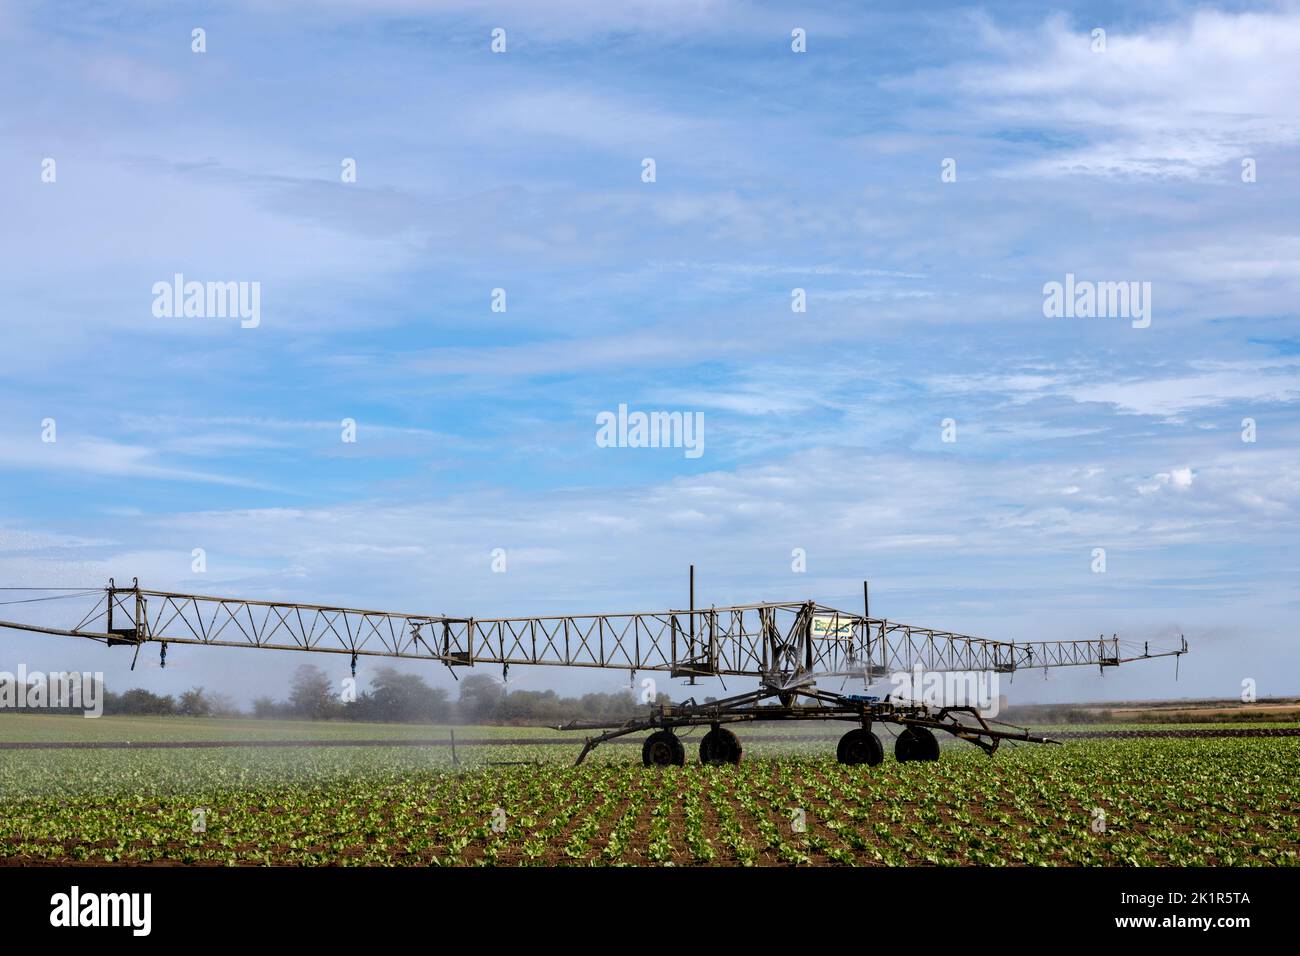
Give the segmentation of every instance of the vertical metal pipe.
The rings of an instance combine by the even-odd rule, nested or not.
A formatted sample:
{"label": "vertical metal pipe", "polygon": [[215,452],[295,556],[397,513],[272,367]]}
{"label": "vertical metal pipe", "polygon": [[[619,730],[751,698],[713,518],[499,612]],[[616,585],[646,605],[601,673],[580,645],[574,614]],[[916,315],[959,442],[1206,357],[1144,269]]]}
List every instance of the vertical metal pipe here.
{"label": "vertical metal pipe", "polygon": [[805,606],[804,620],[802,630],[805,654],[805,669],[809,671],[813,670],[813,655],[812,638],[815,603],[810,600]]}
{"label": "vertical metal pipe", "polygon": [[868,581],[863,580],[864,608],[863,635],[864,638],[867,674],[869,678],[870,675],[871,663],[871,647],[869,617],[869,588]]}
{"label": "vertical metal pipe", "polygon": [[694,655],[694,646],[696,633],[695,624],[695,567],[691,563],[689,574],[689,609],[690,631],[690,650],[692,655]]}

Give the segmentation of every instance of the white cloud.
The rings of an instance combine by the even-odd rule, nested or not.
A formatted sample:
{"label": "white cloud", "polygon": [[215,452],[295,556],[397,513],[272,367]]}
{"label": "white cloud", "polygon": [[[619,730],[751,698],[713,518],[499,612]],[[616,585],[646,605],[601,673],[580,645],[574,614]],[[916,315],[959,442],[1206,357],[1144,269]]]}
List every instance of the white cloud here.
{"label": "white cloud", "polygon": [[90,437],[59,437],[58,442],[44,443],[35,432],[29,439],[0,436],[0,462],[10,467],[55,472],[82,473],[119,477],[209,483],[252,488],[268,488],[263,484],[241,477],[175,467],[161,463],[155,451],[147,447]]}
{"label": "white cloud", "polygon": [[1136,414],[1169,415],[1223,405],[1231,402],[1288,403],[1300,400],[1300,360],[1280,359],[1273,361],[1209,362],[1193,363],[1193,372],[1186,375],[1094,383],[1081,382],[1065,386],[1059,391],[1079,402],[1101,402],[1115,405],[1124,411]]}
{"label": "white cloud", "polygon": [[1183,467],[1155,474],[1150,481],[1141,483],[1137,485],[1138,492],[1143,495],[1150,495],[1166,488],[1177,490],[1189,489],[1192,485],[1196,474],[1190,468]]}
{"label": "white cloud", "polygon": [[1071,24],[1058,15],[1032,30],[1005,29],[984,22],[980,38],[992,62],[965,64],[914,78],[914,85],[956,88],[965,110],[988,121],[1059,131],[1084,144],[1059,149],[1005,174],[1195,177],[1248,155],[1247,150],[1297,143],[1300,129],[1300,14],[1290,9],[1264,13],[1228,13],[1206,10],[1140,31],[1107,30],[1106,52],[1092,52],[1092,23]]}
{"label": "white cloud", "polygon": [[1016,405],[1053,397],[1064,397],[1080,403],[1105,403],[1129,414],[1156,415],[1180,424],[1180,414],[1240,402],[1267,404],[1300,401],[1300,358],[1278,358],[1188,362],[1182,374],[1151,372],[1138,376],[1127,370],[1084,365],[1056,370],[1050,374],[1033,374],[1015,370],[932,376],[924,381],[938,393],[1003,395]]}

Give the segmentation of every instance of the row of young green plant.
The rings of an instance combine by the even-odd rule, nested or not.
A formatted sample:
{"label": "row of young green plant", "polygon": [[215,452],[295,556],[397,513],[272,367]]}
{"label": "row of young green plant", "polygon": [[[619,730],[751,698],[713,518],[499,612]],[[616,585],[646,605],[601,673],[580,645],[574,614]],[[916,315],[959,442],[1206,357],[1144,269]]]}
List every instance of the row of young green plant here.
{"label": "row of young green plant", "polygon": [[87,761],[92,773],[114,776],[111,792],[71,788],[56,797],[0,793],[0,856],[44,859],[316,864],[329,863],[469,865],[945,864],[1180,865],[1296,864],[1300,840],[1295,767],[1300,740],[1162,740],[1089,743],[1001,752],[990,760],[974,750],[946,753],[938,763],[847,767],[823,756],[748,761],[739,767],[646,768],[623,762],[574,768],[556,762],[456,771],[413,762],[408,749],[358,755],[341,750],[281,751],[237,772],[206,751],[170,751],[170,786],[160,778],[168,761]]}

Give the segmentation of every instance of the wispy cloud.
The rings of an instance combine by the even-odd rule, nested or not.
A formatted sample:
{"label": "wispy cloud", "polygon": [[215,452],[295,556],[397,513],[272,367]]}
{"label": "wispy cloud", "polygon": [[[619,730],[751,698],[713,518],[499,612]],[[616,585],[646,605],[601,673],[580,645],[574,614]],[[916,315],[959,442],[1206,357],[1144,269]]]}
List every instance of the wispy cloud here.
{"label": "wispy cloud", "polygon": [[[1004,175],[1199,177],[1242,159],[1247,151],[1294,144],[1300,136],[1300,110],[1293,93],[1300,81],[1300,17],[1294,9],[1233,13],[1204,10],[1158,25],[1106,27],[1104,22],[1071,22],[1059,14],[1036,26],[1007,28],[985,19],[977,35],[987,59],[921,74],[928,90],[951,89],[968,109],[1002,123],[1053,132],[1068,144],[1006,171]],[[1092,32],[1105,29],[1104,50],[1097,49]]]}

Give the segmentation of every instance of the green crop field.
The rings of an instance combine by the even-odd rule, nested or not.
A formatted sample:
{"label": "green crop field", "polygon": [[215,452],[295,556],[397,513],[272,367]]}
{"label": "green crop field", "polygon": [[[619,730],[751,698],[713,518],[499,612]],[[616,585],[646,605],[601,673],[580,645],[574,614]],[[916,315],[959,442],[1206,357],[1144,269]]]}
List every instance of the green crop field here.
{"label": "green crop field", "polygon": [[[362,740],[379,739],[405,740],[441,738],[446,740],[453,731],[458,737],[473,738],[496,737],[510,739],[529,737],[556,737],[558,732],[547,727],[479,726],[471,727],[419,724],[385,724],[336,721],[284,720],[164,716],[105,716],[93,719],[59,714],[8,714],[0,715],[0,742],[111,742],[128,741],[138,743],[176,741]],[[573,736],[574,740],[581,744],[581,736]]]}
{"label": "green crop field", "polygon": [[[388,724],[359,722],[163,716],[104,716],[96,719],[54,714],[0,713],[0,743],[106,742],[261,741],[292,740],[316,741],[448,739],[454,733],[458,739],[566,738],[581,746],[582,732],[560,732],[548,726],[461,726],[418,724]],[[1147,731],[1164,728],[1181,730],[1266,729],[1300,727],[1298,723],[1260,722],[1154,724],[1149,722],[1034,725],[1034,733]],[[839,736],[848,726],[844,722],[762,722],[743,726],[741,736],[783,737],[796,740]]]}
{"label": "green crop field", "polygon": [[[448,728],[126,718],[7,717],[0,724],[0,741],[313,739],[317,746],[53,750],[0,749],[0,863],[78,862],[223,864],[514,865],[1295,865],[1300,848],[1299,737],[1091,740],[1055,746],[1006,746],[993,757],[959,743],[935,763],[898,763],[890,757],[877,767],[839,765],[830,744],[789,733],[780,741],[748,744],[740,767],[643,768],[638,746],[603,746],[581,768],[571,766],[582,738],[571,747],[512,742],[528,736],[557,737],[547,728],[456,728],[457,737],[513,741],[462,749],[454,767],[450,747],[402,745],[402,740],[435,738]],[[356,747],[329,742],[384,739],[393,745]]]}

